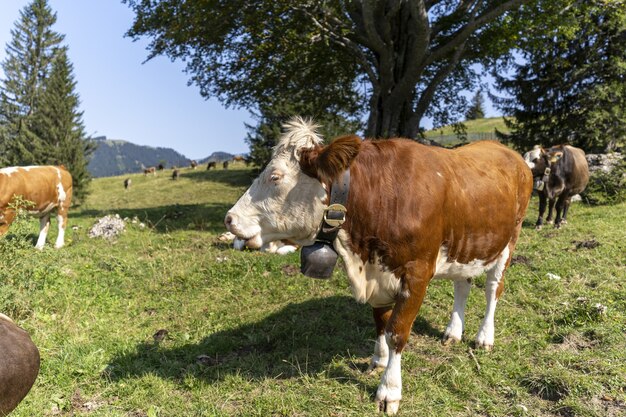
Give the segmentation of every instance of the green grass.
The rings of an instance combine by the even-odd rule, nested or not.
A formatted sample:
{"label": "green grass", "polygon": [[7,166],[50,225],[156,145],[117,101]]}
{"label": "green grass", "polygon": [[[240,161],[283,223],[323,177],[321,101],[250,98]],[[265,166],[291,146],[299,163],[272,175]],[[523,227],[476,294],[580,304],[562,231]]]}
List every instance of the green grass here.
{"label": "green grass", "polygon": [[[282,256],[247,251],[238,253],[218,241],[224,214],[250,182],[249,170],[238,166],[228,171],[183,170],[179,181],[172,181],[167,172],[155,177],[132,175],[132,189],[124,191],[121,177],[95,179],[92,193],[83,206],[72,209],[66,247],[55,251],[50,244],[57,234],[51,231],[45,251],[34,251],[38,222],[34,219],[14,225],[7,237],[0,239],[0,309],[29,331],[42,354],[42,369],[33,389],[11,416],[357,416],[376,415],[373,400],[380,376],[363,374],[373,350],[374,334],[370,308],[351,299],[346,274],[338,267],[331,280],[313,280],[297,274],[298,254]],[[626,205],[595,207],[573,204],[568,225],[561,229],[533,230],[538,204],[534,198],[515,254],[517,262],[507,272],[506,289],[496,315],[496,346],[492,352],[474,350],[472,342],[484,313],[483,279],[479,279],[468,302],[466,338],[461,344],[445,348],[439,341],[452,309],[452,285],[445,281],[432,282],[403,358],[403,395],[400,416],[617,416],[626,414],[626,250],[625,243]],[[88,238],[88,230],[100,216],[115,213],[139,220],[113,241]],[[601,244],[593,249],[577,248],[577,242],[594,239]],[[160,329],[168,330],[166,338],[157,344],[152,337]],[[546,278],[548,272],[561,276],[560,281]],[[605,314],[594,307],[597,302],[607,307]]]}
{"label": "green grass", "polygon": [[[463,122],[467,130],[467,141],[486,140],[496,139],[495,134],[496,129],[507,134],[510,130],[505,125],[503,117],[493,117],[467,121]],[[452,126],[445,126],[424,132],[425,137],[446,146],[459,144],[461,141],[454,131]]]}

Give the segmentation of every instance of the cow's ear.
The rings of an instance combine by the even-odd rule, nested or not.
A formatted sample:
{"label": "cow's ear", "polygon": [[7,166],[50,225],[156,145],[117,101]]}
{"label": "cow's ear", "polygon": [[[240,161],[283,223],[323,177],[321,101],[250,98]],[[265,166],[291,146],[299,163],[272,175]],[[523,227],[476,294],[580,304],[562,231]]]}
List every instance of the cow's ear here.
{"label": "cow's ear", "polygon": [[304,173],[319,180],[324,183],[330,182],[336,178],[349,167],[352,161],[357,155],[360,149],[361,143],[361,139],[355,135],[350,135],[337,138],[330,145],[324,146],[318,146],[300,151],[300,166]]}

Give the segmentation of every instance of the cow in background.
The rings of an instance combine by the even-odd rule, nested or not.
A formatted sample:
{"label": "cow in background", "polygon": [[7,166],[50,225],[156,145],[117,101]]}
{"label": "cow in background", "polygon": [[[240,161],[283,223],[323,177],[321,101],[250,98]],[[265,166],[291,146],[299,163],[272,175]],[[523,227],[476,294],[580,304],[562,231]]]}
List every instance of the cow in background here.
{"label": "cow in background", "polygon": [[207,170],[209,170],[213,168],[214,169],[216,169],[216,162],[214,161],[210,161],[212,162],[208,162],[207,166]]}
{"label": "cow in background", "polygon": [[179,177],[179,171],[178,169],[174,169],[172,172],[172,180],[177,180]]}
{"label": "cow in background", "polygon": [[148,167],[150,168],[145,168],[143,172],[145,177],[146,176],[149,174],[154,174],[152,175],[156,176],[156,168],[154,167]]}
{"label": "cow in background", "polygon": [[558,228],[567,223],[567,218],[572,196],[581,193],[587,186],[589,179],[589,170],[587,161],[583,150],[569,145],[556,145],[547,150],[539,146],[524,154],[524,159],[532,172],[536,191],[539,197],[539,213],[536,225],[537,230],[543,227],[543,218],[547,205],[548,211],[546,223],[551,224],[552,220],[553,210],[556,206],[556,215],[553,227]]}
{"label": "cow in background", "polygon": [[198,165],[197,161],[193,160],[190,163],[191,170],[192,169],[196,169],[197,165]]}
{"label": "cow in background", "polygon": [[67,223],[68,210],[71,204],[73,190],[71,174],[62,166],[29,166],[25,167],[12,167],[0,169],[0,235],[5,234],[16,215],[15,207],[10,207],[16,196],[20,196],[24,204],[20,208],[24,208],[31,214],[40,218],[40,233],[36,245],[36,249],[43,249],[50,226],[50,215],[53,210],[57,209],[58,231],[55,247],[60,249],[64,244],[64,236]]}
{"label": "cow in background", "polygon": [[124,181],[124,187],[127,191],[130,187],[132,182],[130,178],[126,178]]}
{"label": "cow in background", "polygon": [[[369,370],[380,368],[384,370],[375,398],[379,410],[392,414],[397,413],[402,395],[401,358],[430,280],[444,278],[454,281],[454,301],[452,315],[443,337],[447,343],[461,340],[464,329],[464,311],[473,279],[486,271],[485,285],[486,312],[475,339],[476,347],[491,349],[495,336],[494,320],[496,305],[504,289],[504,274],[510,262],[520,232],[532,191],[532,174],[520,155],[495,141],[480,141],[452,150],[422,145],[410,139],[363,140],[353,135],[342,137],[325,146],[313,123],[297,118],[290,121],[274,150],[271,161],[246,192],[228,212],[225,218],[227,229],[251,248],[260,248],[265,242],[287,239],[304,246],[314,245],[320,230],[327,230],[326,215],[344,214],[333,227],[338,233],[330,244],[343,260],[353,294],[358,301],[372,305],[377,337]],[[345,196],[344,210],[329,209],[335,186],[340,190],[337,194]]]}
{"label": "cow in background", "polygon": [[165,168],[164,165],[161,163],[160,163],[157,168],[159,171],[165,170],[163,169]]}
{"label": "cow in background", "polygon": [[227,160],[228,161],[224,161],[223,164],[223,169],[225,169],[225,170],[229,168],[229,161]]}
{"label": "cow in background", "polygon": [[37,348],[26,331],[14,324],[12,320],[0,312],[0,416],[6,416],[14,409],[28,393],[35,381],[40,369],[40,356]]}

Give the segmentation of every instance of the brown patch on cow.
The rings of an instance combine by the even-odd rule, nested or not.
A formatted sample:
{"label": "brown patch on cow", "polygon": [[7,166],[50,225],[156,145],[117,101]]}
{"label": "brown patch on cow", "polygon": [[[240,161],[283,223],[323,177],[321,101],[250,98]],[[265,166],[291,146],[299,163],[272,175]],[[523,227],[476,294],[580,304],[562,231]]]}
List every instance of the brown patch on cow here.
{"label": "brown patch on cow", "polygon": [[600,246],[600,242],[594,239],[589,239],[591,240],[577,241],[575,240],[571,242],[571,243],[575,245],[575,249],[573,250],[586,249],[593,249],[599,246]]}
{"label": "brown patch on cow", "polygon": [[319,180],[323,183],[329,184],[344,171],[347,169],[358,154],[361,147],[362,140],[357,135],[350,135],[338,138],[328,146],[317,146],[313,148],[302,150],[300,154],[300,166],[304,173]]}
{"label": "brown patch on cow", "polygon": [[300,272],[300,268],[292,264],[286,264],[288,265],[284,265],[281,269],[282,273],[287,276],[293,276],[298,275]]}

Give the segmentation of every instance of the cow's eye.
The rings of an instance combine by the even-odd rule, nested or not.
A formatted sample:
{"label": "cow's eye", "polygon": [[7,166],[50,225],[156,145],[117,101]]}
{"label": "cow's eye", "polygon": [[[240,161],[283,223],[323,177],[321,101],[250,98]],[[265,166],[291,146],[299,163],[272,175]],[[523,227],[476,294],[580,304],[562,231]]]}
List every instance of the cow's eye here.
{"label": "cow's eye", "polygon": [[282,177],[282,175],[278,173],[274,173],[270,175],[270,180],[275,183],[279,182]]}

